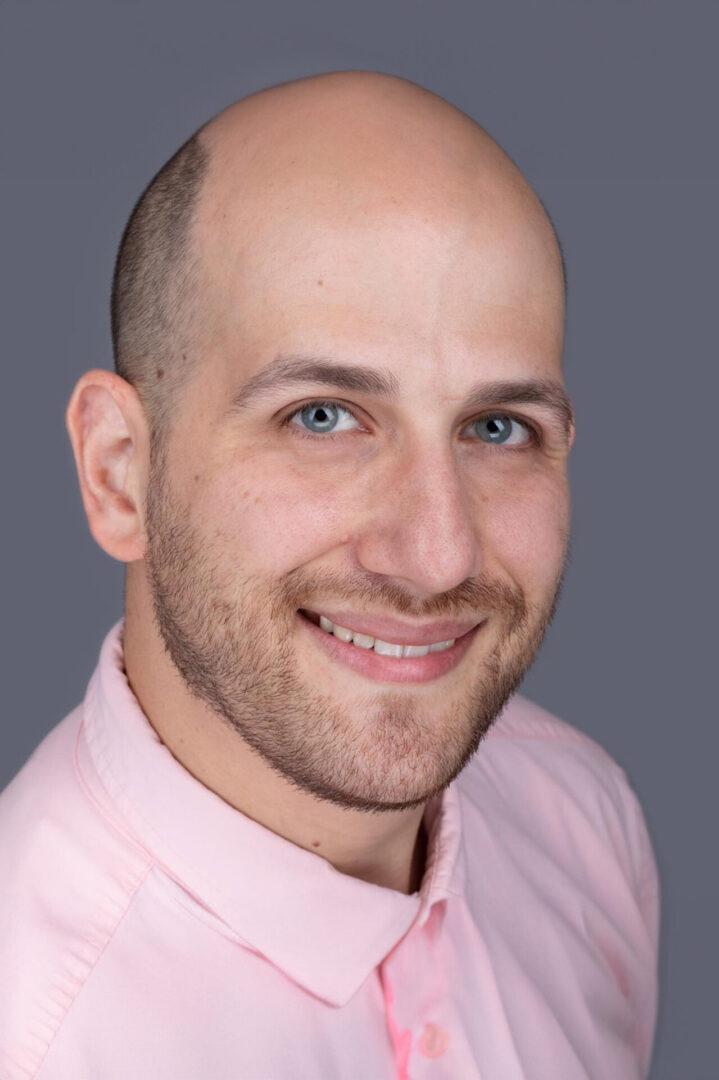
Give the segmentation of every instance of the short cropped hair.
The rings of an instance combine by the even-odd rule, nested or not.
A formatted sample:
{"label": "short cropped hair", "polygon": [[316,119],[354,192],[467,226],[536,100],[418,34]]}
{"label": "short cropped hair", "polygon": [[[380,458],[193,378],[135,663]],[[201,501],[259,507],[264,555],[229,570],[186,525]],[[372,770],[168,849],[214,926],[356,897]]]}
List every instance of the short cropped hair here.
{"label": "short cropped hair", "polygon": [[153,443],[162,443],[169,427],[173,403],[192,365],[188,356],[200,320],[201,290],[199,259],[192,242],[192,225],[211,157],[199,129],[156,174],[139,197],[126,224],[116,257],[111,296],[111,323],[115,371],[135,387],[147,412]]}

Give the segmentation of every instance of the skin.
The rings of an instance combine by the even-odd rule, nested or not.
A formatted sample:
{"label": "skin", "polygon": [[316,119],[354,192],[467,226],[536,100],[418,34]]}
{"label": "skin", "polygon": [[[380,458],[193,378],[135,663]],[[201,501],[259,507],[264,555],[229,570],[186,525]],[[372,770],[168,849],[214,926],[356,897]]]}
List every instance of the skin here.
{"label": "skin", "polygon": [[[213,156],[192,239],[201,265],[204,315],[190,381],[180,397],[163,455],[151,461],[148,422],[135,389],[111,372],[95,369],[78,380],[66,416],[90,529],[104,551],[128,564],[124,647],[127,678],[151,724],[179,762],[230,805],[347,874],[406,893],[418,889],[425,864],[424,807],[461,771],[535,656],[556,606],[566,561],[570,516],[567,465],[571,442],[540,405],[513,405],[506,410],[537,427],[539,443],[501,448],[484,442],[459,404],[476,381],[541,377],[562,381],[563,297],[560,257],[547,217],[521,174],[488,135],[443,100],[398,79],[366,73],[336,73],[274,88],[235,104],[213,120],[204,133]],[[491,616],[466,657],[452,672],[424,684],[393,684],[370,681],[325,656],[298,621],[297,608],[320,610],[326,605],[420,620]],[[241,414],[230,405],[240,385],[279,354],[320,356],[389,369],[401,383],[397,403],[319,385],[285,388]],[[298,409],[317,398],[341,404],[333,440],[292,433],[314,430]]]}

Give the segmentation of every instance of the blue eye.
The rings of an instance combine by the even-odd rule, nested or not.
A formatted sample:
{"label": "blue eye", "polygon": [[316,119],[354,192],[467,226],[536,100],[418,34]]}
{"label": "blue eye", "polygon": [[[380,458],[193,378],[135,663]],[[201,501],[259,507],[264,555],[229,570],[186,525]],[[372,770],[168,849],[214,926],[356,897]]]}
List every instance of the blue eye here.
{"label": "blue eye", "polygon": [[[326,434],[337,422],[338,413],[344,413],[349,416],[353,415],[347,409],[337,403],[329,401],[314,401],[303,406],[287,420],[291,420],[294,416],[299,416],[313,427],[311,434]],[[309,434],[309,432],[300,431],[301,434]],[[330,430],[330,435],[337,433]]]}
{"label": "blue eye", "polygon": [[[473,422],[473,426],[480,429],[484,426],[486,434],[491,445],[523,445],[532,441],[531,430],[528,426],[510,415],[498,413],[483,417]],[[525,437],[515,437],[516,429],[524,429]]]}
{"label": "blue eye", "polygon": [[[328,400],[315,400],[302,406],[284,420],[283,425],[291,428],[294,434],[317,441],[331,439],[353,428],[346,423],[339,429],[335,428],[341,413],[350,418],[350,423],[357,421],[350,410],[334,401]],[[470,424],[469,428],[474,427],[480,435],[480,440],[488,445],[500,447],[504,446],[513,447],[539,443],[539,438],[533,426],[509,414],[503,413],[493,413],[477,419]],[[293,423],[295,417],[299,417],[308,428]]]}

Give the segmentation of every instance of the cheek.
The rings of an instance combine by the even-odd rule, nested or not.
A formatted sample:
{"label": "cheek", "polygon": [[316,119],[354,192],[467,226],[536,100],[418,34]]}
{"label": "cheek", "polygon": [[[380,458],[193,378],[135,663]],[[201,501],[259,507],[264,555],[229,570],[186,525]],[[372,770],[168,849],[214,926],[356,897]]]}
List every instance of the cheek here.
{"label": "cheek", "polygon": [[484,499],[478,531],[481,543],[484,538],[485,555],[488,564],[496,562],[530,595],[540,596],[553,586],[563,562],[569,527],[569,495],[566,480],[560,477],[542,474],[497,490]]}
{"label": "cheek", "polygon": [[238,561],[257,572],[272,575],[285,573],[314,559],[325,550],[339,544],[347,532],[348,506],[344,503],[336,485],[315,476],[311,479],[292,470],[243,469],[241,475],[226,475],[200,485],[193,507],[198,526],[222,552],[234,553]]}

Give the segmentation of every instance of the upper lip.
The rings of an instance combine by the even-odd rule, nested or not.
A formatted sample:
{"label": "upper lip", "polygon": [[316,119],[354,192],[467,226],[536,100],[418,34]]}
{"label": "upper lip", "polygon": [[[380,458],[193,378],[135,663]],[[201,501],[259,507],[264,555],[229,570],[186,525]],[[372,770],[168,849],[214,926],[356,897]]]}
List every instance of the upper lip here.
{"label": "upper lip", "polygon": [[322,614],[334,624],[391,643],[405,645],[427,645],[460,637],[471,630],[488,616],[485,612],[478,618],[468,619],[460,621],[441,621],[414,625],[383,616],[322,607],[315,609],[300,609],[316,615]]}

